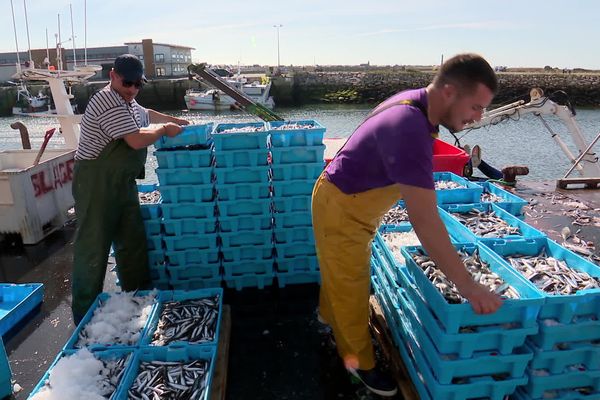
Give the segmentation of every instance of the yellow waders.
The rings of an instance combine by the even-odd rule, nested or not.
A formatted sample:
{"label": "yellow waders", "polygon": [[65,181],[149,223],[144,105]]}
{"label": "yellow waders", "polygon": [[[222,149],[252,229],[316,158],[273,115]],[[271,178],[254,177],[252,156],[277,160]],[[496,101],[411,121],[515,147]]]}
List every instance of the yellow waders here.
{"label": "yellow waders", "polygon": [[338,351],[347,367],[369,370],[375,366],[374,354],[368,327],[369,311],[371,244],[382,216],[402,197],[397,184],[350,195],[345,194],[327,179],[323,172],[315,184],[312,197],[312,215],[316,246],[322,281],[320,293],[319,313],[333,329]]}

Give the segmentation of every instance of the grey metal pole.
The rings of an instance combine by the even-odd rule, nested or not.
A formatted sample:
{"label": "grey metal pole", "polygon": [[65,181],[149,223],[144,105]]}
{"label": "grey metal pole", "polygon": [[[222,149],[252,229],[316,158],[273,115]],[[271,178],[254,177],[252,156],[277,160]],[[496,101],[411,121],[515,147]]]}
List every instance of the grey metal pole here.
{"label": "grey metal pole", "polygon": [[273,25],[277,30],[277,65],[279,71],[280,69],[280,34],[279,29],[284,25],[280,24],[276,24],[278,25]]}

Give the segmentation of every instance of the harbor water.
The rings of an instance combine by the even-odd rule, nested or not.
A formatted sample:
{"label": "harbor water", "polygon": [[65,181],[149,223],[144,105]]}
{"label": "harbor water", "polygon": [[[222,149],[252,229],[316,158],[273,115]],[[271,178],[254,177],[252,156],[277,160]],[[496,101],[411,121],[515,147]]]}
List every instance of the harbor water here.
{"label": "harbor water", "polygon": [[[485,127],[468,132],[464,131],[457,134],[463,144],[480,144],[485,161],[498,168],[508,165],[528,165],[530,174],[522,180],[552,180],[561,178],[571,165],[539,118],[529,114],[518,120],[507,120],[497,125]],[[315,119],[327,128],[326,137],[347,137],[366,116],[371,109],[370,105],[311,105],[302,107],[288,108],[276,108],[274,112],[287,119]],[[28,128],[33,148],[40,148],[46,130],[59,125],[54,118],[5,117],[0,119],[0,151],[21,148],[20,137],[18,131],[11,129],[9,124],[21,120]],[[172,111],[167,113],[187,118],[191,123],[255,121],[259,119],[242,112],[228,112]],[[600,132],[600,110],[577,110],[576,120],[588,143]],[[566,126],[555,116],[544,116],[545,122],[562,138],[573,153],[577,152]],[[144,183],[157,182],[154,172],[156,160],[152,154],[154,149],[150,148]],[[56,133],[48,144],[48,148],[64,147],[64,139]],[[441,138],[453,144],[455,139],[442,127]],[[596,152],[600,144],[595,146]]]}

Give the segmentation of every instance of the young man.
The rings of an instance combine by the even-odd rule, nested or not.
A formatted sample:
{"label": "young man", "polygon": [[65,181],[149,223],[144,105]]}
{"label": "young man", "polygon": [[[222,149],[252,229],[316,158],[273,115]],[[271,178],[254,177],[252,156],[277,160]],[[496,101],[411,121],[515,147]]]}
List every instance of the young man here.
{"label": "young man", "polygon": [[[74,245],[74,259],[72,283],[72,310],[75,323],[79,323],[96,297],[102,290],[110,247],[114,246],[119,278],[123,290],[130,291],[149,287],[150,282],[145,231],[141,215],[135,179],[143,173],[147,152],[147,147],[163,136],[177,136],[182,130],[181,125],[188,125],[187,121],[144,108],[134,100],[146,81],[142,64],[138,58],[130,54],[125,54],[115,58],[114,67],[110,72],[110,83],[91,97],[82,120],[80,141],[75,157],[73,192],[77,222],[77,228]],[[149,128],[149,123],[163,123],[155,128]]]}
{"label": "young man", "polygon": [[376,369],[372,345],[368,327],[369,309],[371,243],[382,216],[402,197],[405,201],[410,220],[422,244],[437,265],[456,286],[477,313],[493,313],[501,304],[501,299],[486,288],[473,281],[450,242],[447,232],[438,214],[433,177],[433,140],[440,124],[452,131],[460,131],[467,123],[481,119],[483,111],[491,102],[497,87],[497,81],[493,70],[482,57],[472,54],[460,54],[446,61],[428,87],[399,93],[380,104],[356,130],[316,182],[312,199],[313,224],[322,280],[319,309],[319,317],[332,327],[338,351],[349,371],[358,378],[372,391],[383,396],[392,396],[398,391],[394,381],[386,374]]}

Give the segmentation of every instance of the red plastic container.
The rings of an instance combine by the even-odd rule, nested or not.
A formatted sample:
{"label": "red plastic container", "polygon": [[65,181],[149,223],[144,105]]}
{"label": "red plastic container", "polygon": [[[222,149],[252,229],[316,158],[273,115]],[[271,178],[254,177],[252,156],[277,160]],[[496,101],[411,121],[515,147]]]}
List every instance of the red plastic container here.
{"label": "red plastic container", "polygon": [[436,172],[447,172],[446,171],[454,173],[460,176],[463,176],[463,171],[465,166],[471,157],[463,150],[439,139],[435,139],[433,151],[433,171]]}

